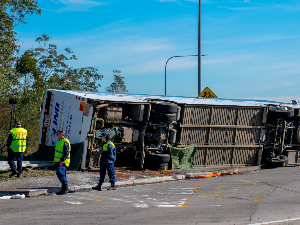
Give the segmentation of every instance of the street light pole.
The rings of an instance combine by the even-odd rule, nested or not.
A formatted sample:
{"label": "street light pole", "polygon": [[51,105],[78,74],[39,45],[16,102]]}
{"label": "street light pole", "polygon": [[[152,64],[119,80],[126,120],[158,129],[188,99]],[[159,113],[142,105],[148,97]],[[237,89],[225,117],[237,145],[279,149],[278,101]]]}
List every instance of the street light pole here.
{"label": "street light pole", "polygon": [[201,92],[201,0],[199,0],[199,7],[198,24],[198,96]]}
{"label": "street light pole", "polygon": [[[197,55],[187,55],[183,56],[173,56],[169,58],[166,62],[165,67],[165,97],[166,95],[166,83],[167,85],[166,78],[166,69],[168,61],[173,58],[177,57],[181,57],[194,56],[199,56]],[[203,55],[201,56],[206,56],[204,55]]]}

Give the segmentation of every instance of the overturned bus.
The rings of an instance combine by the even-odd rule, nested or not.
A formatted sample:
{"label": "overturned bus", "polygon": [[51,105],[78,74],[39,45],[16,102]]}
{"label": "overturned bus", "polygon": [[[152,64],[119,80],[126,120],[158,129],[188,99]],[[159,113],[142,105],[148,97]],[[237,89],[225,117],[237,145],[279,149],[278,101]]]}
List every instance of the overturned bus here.
{"label": "overturned bus", "polygon": [[82,170],[97,168],[100,162],[98,153],[101,148],[101,140],[99,136],[103,131],[109,134],[117,149],[117,158],[116,165],[122,166],[143,168],[146,154],[153,158],[170,154],[169,146],[181,148],[195,143],[194,166],[221,165],[247,165],[276,164],[284,165],[298,163],[298,153],[300,141],[299,129],[300,125],[299,106],[295,100],[288,104],[266,101],[242,100],[210,99],[163,96],[138,95],[103,93],[48,89],[46,93],[41,116],[40,141],[39,151],[43,154],[52,154],[57,139],[55,134],[58,129],[63,129],[72,146],[71,157],[75,167]]}

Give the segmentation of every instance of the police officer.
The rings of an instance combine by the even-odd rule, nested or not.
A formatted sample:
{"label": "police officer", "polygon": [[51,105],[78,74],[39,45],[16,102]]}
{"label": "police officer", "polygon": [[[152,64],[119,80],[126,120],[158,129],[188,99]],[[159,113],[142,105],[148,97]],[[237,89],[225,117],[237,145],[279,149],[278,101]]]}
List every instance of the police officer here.
{"label": "police officer", "polygon": [[56,134],[57,134],[58,141],[56,144],[55,149],[54,160],[53,165],[56,165],[57,169],[56,174],[58,178],[62,184],[62,188],[61,189],[57,194],[58,195],[62,195],[67,194],[68,190],[68,184],[66,172],[66,167],[69,167],[70,161],[70,156],[71,146],[69,140],[65,138],[65,132],[62,130],[58,130]]}
{"label": "police officer", "polygon": [[100,137],[103,143],[103,147],[101,153],[100,151],[101,156],[100,163],[100,178],[99,182],[97,186],[92,188],[95,190],[101,191],[101,186],[104,181],[106,173],[107,170],[111,185],[107,190],[116,190],[115,185],[115,180],[114,163],[116,159],[116,150],[115,146],[110,140],[110,136],[106,133],[105,132],[100,135]]}
{"label": "police officer", "polygon": [[[15,122],[15,126],[16,127],[11,130],[10,131],[6,146],[5,147],[5,151],[8,151],[8,157],[7,159],[9,164],[12,171],[12,173],[8,176],[12,177],[16,175],[20,178],[22,174],[22,163],[24,155],[28,142],[27,130],[23,128],[21,128],[21,124],[20,120]],[[13,159],[16,158],[17,160],[17,169]]]}

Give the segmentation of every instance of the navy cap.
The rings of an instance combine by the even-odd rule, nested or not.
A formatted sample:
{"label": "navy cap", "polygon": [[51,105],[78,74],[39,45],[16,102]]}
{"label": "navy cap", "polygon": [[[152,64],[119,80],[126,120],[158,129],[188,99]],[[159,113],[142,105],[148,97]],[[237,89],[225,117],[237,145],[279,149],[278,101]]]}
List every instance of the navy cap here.
{"label": "navy cap", "polygon": [[15,125],[21,125],[21,122],[17,120],[16,122],[15,120]]}
{"label": "navy cap", "polygon": [[56,132],[58,134],[65,134],[65,132],[61,129]]}
{"label": "navy cap", "polygon": [[105,132],[104,133],[100,133],[102,134],[98,137],[107,137],[108,134]]}

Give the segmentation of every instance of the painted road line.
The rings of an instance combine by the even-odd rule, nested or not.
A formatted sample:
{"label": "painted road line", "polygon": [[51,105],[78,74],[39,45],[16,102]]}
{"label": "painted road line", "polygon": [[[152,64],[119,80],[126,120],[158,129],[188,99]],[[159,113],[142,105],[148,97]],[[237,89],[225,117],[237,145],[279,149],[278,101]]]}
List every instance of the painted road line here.
{"label": "painted road line", "polygon": [[300,217],[296,217],[298,218],[293,218],[281,220],[273,221],[259,223],[251,224],[247,224],[250,225],[258,225],[269,224],[278,223],[292,221],[300,220]]}
{"label": "painted road line", "polygon": [[79,202],[67,201],[63,201],[70,204],[79,205],[84,203],[77,201]]}
{"label": "painted road line", "polygon": [[143,204],[135,203],[134,206],[138,208],[147,208],[150,207],[146,204]]}

